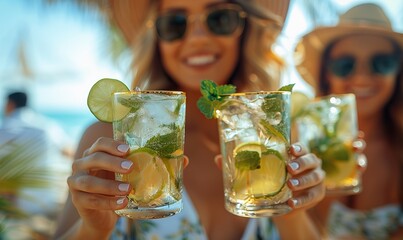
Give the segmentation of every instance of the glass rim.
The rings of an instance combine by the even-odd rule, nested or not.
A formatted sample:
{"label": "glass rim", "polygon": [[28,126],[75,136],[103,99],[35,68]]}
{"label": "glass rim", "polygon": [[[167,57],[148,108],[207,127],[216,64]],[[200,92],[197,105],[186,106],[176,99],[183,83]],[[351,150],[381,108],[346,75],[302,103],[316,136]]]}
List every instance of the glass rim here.
{"label": "glass rim", "polygon": [[278,94],[285,95],[289,95],[292,93],[289,91],[280,91],[277,90],[273,91],[259,91],[243,92],[239,92],[228,94],[223,94],[220,96],[244,96],[257,95],[261,95]]}
{"label": "glass rim", "polygon": [[170,95],[186,96],[186,93],[182,91],[163,90],[139,90],[141,91],[129,90],[131,91],[117,92],[113,93],[113,95],[133,95],[150,94],[168,95]]}

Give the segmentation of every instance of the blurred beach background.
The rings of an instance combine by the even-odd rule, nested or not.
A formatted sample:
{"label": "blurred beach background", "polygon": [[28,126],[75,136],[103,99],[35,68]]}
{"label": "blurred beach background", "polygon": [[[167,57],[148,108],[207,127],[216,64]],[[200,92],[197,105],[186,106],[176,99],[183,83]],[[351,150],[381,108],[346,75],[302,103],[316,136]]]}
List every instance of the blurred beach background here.
{"label": "blurred beach background", "polygon": [[[130,78],[126,70],[130,63],[130,54],[123,54],[118,57],[111,47],[111,30],[100,20],[102,19],[96,12],[85,10],[73,3],[77,1],[25,0],[0,0],[0,107],[4,106],[7,93],[17,90],[22,90],[27,92],[30,98],[30,107],[61,127],[65,131],[73,146],[77,145],[81,135],[87,126],[96,120],[87,108],[86,100],[89,89],[98,80],[105,77],[121,79],[130,87]],[[299,37],[316,25],[327,24],[335,24],[337,20],[337,13],[343,13],[347,8],[362,2],[375,2],[383,7],[392,21],[393,27],[396,31],[403,32],[403,0],[370,0],[366,1],[358,0],[294,0],[291,5],[290,14],[284,29],[283,46],[285,54],[290,53]],[[42,232],[34,237],[12,235],[12,239],[47,239],[53,230],[56,215],[41,220],[44,226],[36,227]],[[54,156],[55,161],[60,161],[67,173],[62,175],[61,182],[65,183],[72,159],[67,159],[61,156]],[[309,91],[294,70],[290,68],[290,80],[297,83],[296,88],[305,91]],[[59,210],[67,193],[67,188],[64,183],[57,198],[56,212]],[[32,221],[24,224],[36,228]],[[0,115],[0,126],[3,115],[1,110]],[[291,54],[284,57],[291,59]]]}

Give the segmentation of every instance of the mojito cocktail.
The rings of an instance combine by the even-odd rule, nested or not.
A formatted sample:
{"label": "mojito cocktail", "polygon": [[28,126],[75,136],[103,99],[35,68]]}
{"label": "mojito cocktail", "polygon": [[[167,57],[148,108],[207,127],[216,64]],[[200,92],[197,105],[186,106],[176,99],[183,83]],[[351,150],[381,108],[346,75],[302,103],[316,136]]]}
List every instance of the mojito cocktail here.
{"label": "mojito cocktail", "polygon": [[319,98],[309,104],[304,108],[304,112],[297,120],[299,140],[309,147],[312,152],[322,159],[322,167],[326,174],[325,182],[328,194],[353,194],[359,192],[361,187],[360,176],[358,169],[358,160],[353,148],[353,142],[357,137],[358,133],[355,96],[352,94],[343,94],[341,95],[331,95]]}
{"label": "mojito cocktail", "polygon": [[185,123],[185,96],[184,92],[162,91],[135,91],[131,92],[119,92],[114,94],[113,103],[113,127],[114,139],[127,143],[130,147],[130,152],[127,158],[133,162],[133,171],[129,174],[122,174],[116,173],[116,180],[130,183],[134,187],[128,197],[129,203],[125,209],[117,210],[117,214],[137,219],[160,218],[173,215],[182,210],[182,183]]}
{"label": "mojito cocktail", "polygon": [[223,95],[222,103],[216,113],[219,124],[221,151],[223,155],[223,174],[225,197],[225,206],[228,211],[239,216],[250,217],[258,217],[279,215],[291,211],[286,201],[293,195],[286,184],[288,177],[286,166],[289,160],[290,134],[290,92],[282,91],[271,92],[238,93]]}

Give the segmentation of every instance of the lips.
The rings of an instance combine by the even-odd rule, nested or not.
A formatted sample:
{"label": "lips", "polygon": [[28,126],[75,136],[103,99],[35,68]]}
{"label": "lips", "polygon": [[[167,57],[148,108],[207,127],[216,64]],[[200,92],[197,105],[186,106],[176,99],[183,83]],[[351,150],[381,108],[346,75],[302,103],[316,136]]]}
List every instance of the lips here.
{"label": "lips", "polygon": [[188,56],[185,60],[186,64],[190,66],[202,66],[206,65],[211,64],[216,61],[217,58],[216,55],[210,54],[208,55],[201,55],[189,57]]}
{"label": "lips", "polygon": [[357,98],[358,97],[361,98],[365,98],[373,96],[373,95],[377,93],[375,92],[378,90],[371,88],[355,88],[350,90],[352,91],[351,92],[355,94]]}

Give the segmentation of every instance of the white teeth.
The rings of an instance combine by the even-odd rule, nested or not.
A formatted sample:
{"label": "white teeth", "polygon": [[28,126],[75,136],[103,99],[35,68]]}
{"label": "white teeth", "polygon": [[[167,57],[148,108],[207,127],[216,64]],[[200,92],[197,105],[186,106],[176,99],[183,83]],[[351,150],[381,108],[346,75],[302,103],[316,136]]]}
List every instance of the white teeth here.
{"label": "white teeth", "polygon": [[191,57],[187,59],[187,64],[192,65],[202,65],[212,63],[215,59],[216,58],[212,55],[206,55],[208,56],[203,56]]}

